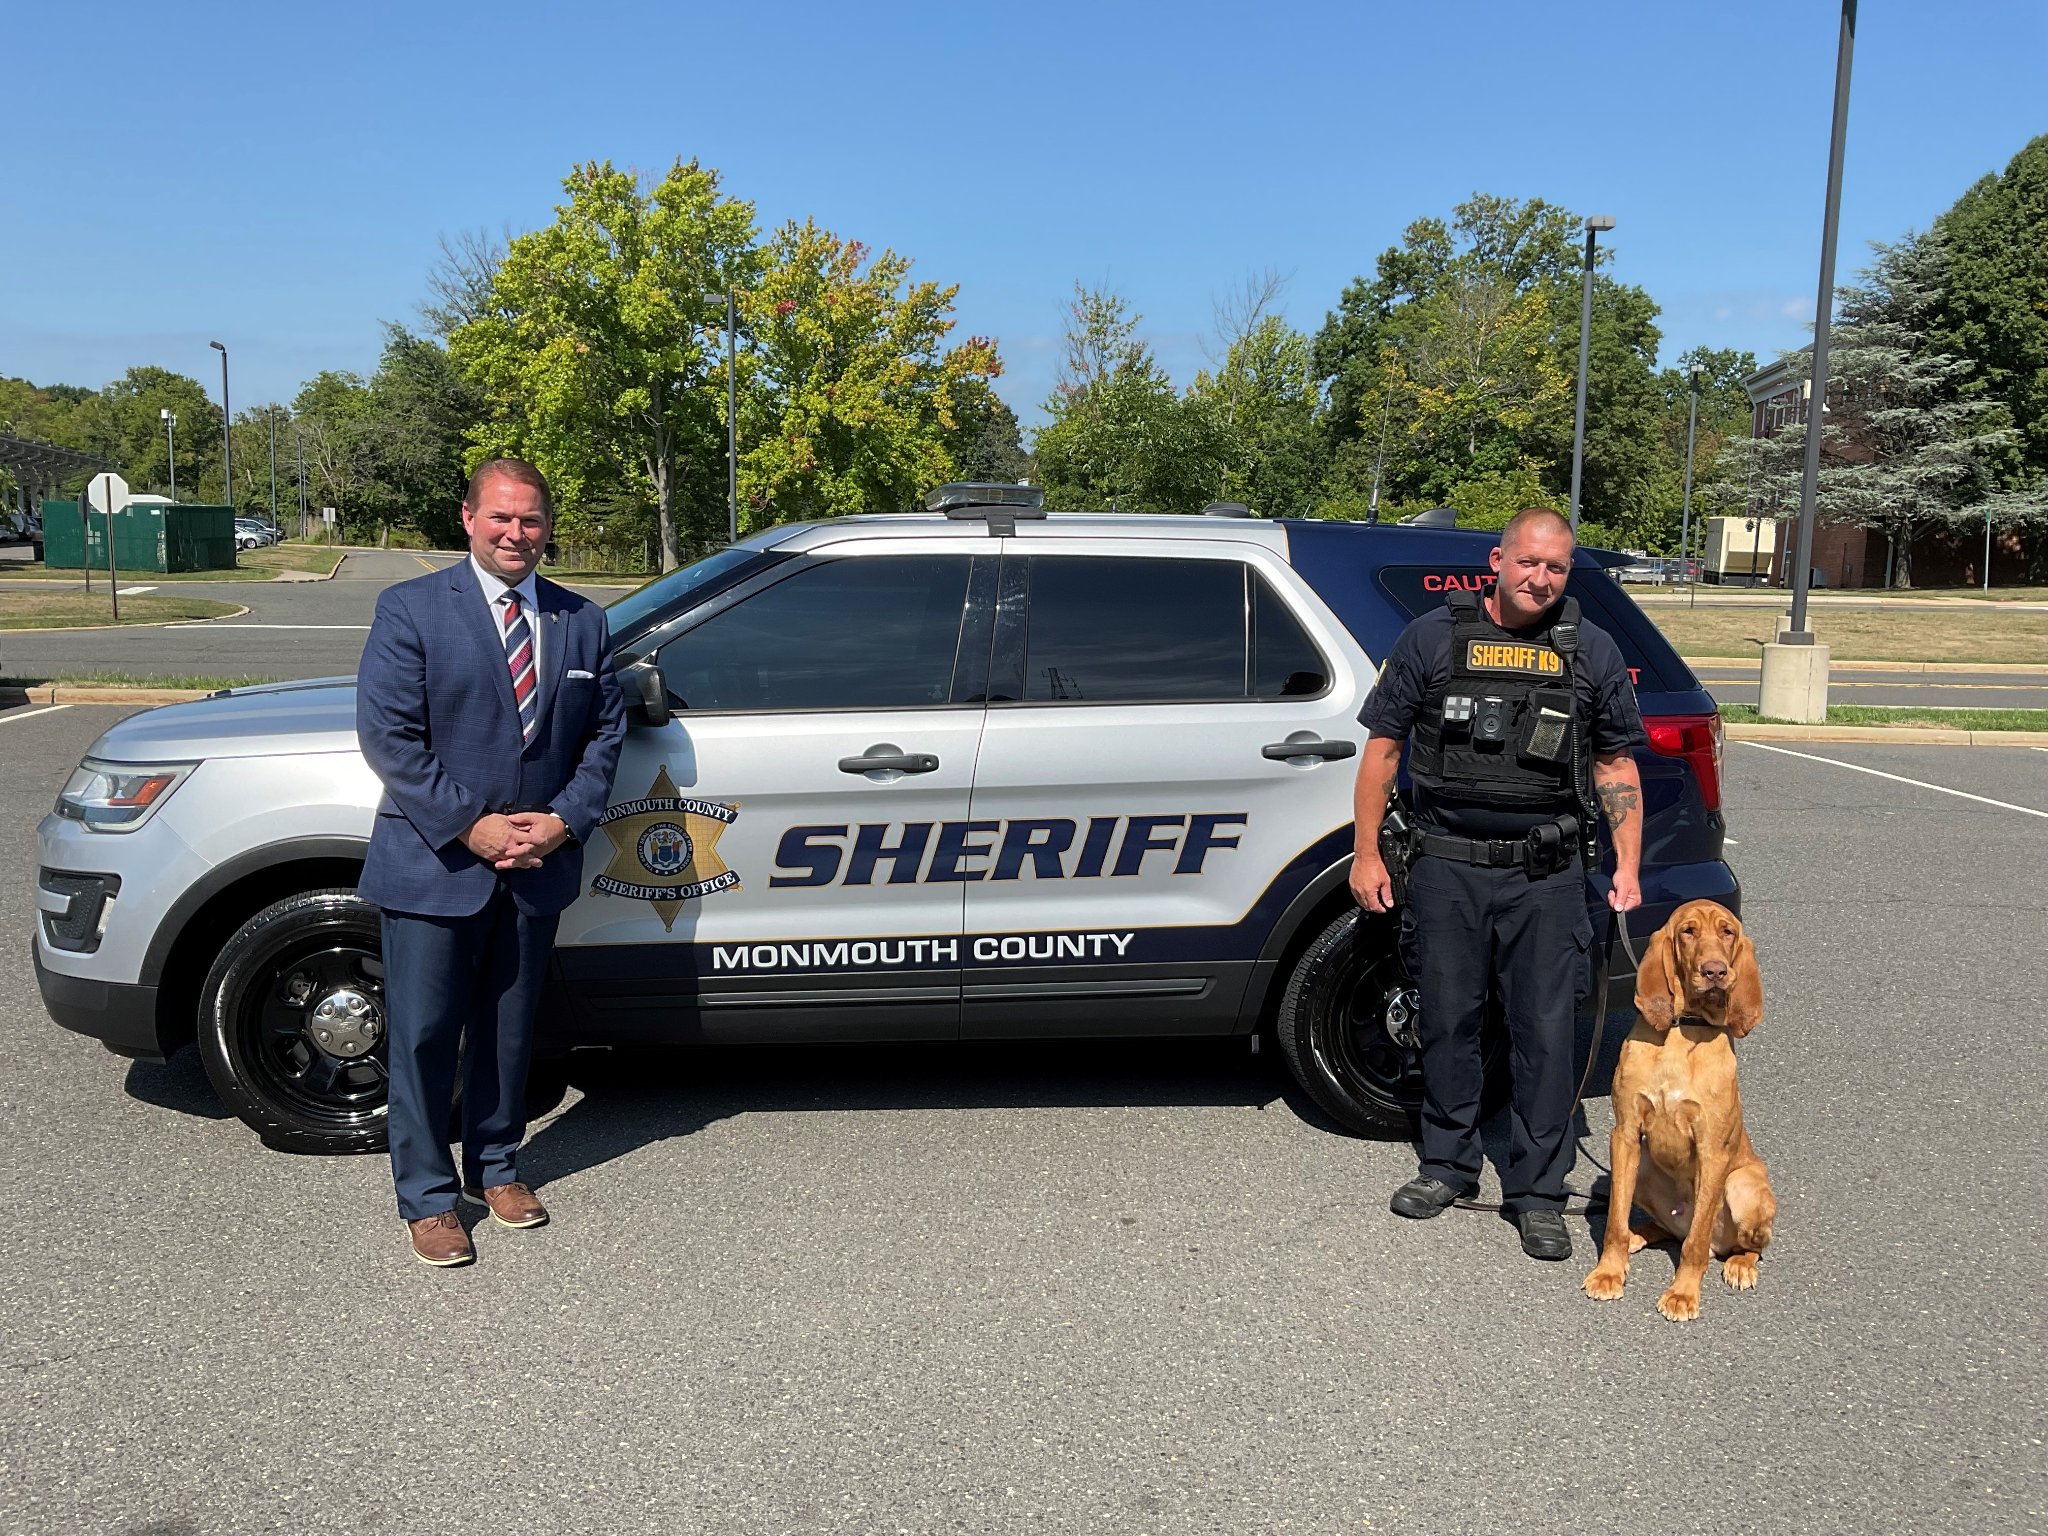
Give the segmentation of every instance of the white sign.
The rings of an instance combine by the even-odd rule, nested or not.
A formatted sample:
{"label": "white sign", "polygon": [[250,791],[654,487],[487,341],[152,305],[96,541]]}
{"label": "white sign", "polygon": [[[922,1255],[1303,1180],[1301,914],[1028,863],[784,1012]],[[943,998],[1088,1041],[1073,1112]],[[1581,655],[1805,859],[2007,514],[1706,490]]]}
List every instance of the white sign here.
{"label": "white sign", "polygon": [[336,519],[336,510],[333,506],[320,508],[321,519],[328,525],[333,525]]}
{"label": "white sign", "polygon": [[104,472],[93,477],[86,487],[86,500],[93,511],[108,514],[122,510],[130,503],[130,488],[124,478],[110,472]]}

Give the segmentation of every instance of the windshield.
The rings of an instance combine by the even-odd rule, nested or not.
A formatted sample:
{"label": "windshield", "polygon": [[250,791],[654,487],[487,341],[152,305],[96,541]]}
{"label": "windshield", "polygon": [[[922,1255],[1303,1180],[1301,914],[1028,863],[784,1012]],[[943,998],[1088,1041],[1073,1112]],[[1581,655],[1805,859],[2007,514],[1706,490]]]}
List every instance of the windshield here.
{"label": "windshield", "polygon": [[727,586],[744,572],[771,558],[758,548],[730,547],[715,552],[663,576],[652,579],[606,606],[608,625],[614,640],[644,627],[650,619],[688,604],[688,600]]}

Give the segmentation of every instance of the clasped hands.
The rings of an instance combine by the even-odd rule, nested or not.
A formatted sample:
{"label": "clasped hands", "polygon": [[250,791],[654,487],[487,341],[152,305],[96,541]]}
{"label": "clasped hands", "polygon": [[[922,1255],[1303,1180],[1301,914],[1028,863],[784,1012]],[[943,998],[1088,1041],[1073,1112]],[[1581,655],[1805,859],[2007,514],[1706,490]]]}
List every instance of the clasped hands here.
{"label": "clasped hands", "polygon": [[463,834],[463,842],[471,852],[500,871],[538,868],[545,856],[558,848],[567,840],[567,827],[560,817],[545,811],[485,815]]}

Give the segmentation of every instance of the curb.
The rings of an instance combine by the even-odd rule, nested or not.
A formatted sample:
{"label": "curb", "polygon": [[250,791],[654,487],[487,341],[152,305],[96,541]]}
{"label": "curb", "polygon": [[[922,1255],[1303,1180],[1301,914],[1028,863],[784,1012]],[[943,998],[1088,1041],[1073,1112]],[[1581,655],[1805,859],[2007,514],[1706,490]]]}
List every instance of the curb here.
{"label": "curb", "polygon": [[60,682],[39,684],[26,689],[0,689],[0,704],[15,702],[17,694],[21,703],[45,705],[50,704],[136,704],[157,705],[192,701],[208,697],[214,690],[121,687],[65,684]]}
{"label": "curb", "polygon": [[309,572],[281,572],[271,578],[272,582],[278,582],[290,584],[300,584],[333,580],[345,564],[349,552],[344,551],[332,570],[324,574]]}
{"label": "curb", "polygon": [[223,622],[245,616],[253,611],[249,606],[237,606],[232,612],[204,618],[151,621],[124,624],[53,626],[3,630],[0,634],[10,635],[90,632],[95,631],[130,631],[145,628],[177,627]]}
{"label": "curb", "polygon": [[[1990,663],[1896,662],[1853,660],[1830,662],[1831,671],[1885,671],[1912,674],[1979,673],[2009,675],[2048,675],[2048,663]],[[1759,664],[1756,657],[1688,657],[1680,658],[1690,669],[1725,669],[1738,666],[1747,667]]]}
{"label": "curb", "polygon": [[1724,735],[1729,740],[1832,742],[1878,742],[1905,745],[1935,744],[1957,746],[2048,746],[2048,731],[1998,731],[1916,726],[1848,726],[1737,723],[1724,726]]}

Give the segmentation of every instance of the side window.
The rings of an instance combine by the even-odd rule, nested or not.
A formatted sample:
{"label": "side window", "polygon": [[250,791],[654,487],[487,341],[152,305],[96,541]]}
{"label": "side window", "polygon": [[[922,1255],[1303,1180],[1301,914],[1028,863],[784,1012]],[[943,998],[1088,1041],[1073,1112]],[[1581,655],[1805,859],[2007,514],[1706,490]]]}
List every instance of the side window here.
{"label": "side window", "polygon": [[1264,699],[1320,695],[1330,684],[1330,672],[1328,664],[1286,604],[1266,581],[1253,572],[1249,577],[1254,594],[1252,606],[1253,640],[1253,696]]}
{"label": "side window", "polygon": [[1023,699],[1027,702],[1178,702],[1240,700],[1246,697],[1245,567],[1234,561],[1081,556],[1037,556],[1029,562],[1029,608]]}
{"label": "side window", "polygon": [[818,560],[662,646],[657,662],[669,693],[688,711],[747,712],[890,709],[943,704],[949,701],[971,561],[966,555],[891,556]]}

